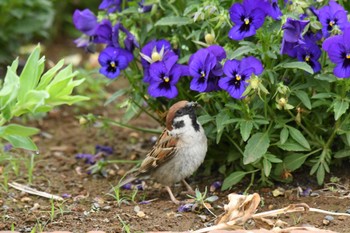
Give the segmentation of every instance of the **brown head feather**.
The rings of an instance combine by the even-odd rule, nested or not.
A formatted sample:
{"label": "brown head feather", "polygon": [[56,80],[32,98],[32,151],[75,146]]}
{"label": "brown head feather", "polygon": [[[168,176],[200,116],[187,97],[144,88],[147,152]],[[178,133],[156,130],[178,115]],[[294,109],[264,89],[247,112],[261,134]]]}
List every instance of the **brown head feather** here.
{"label": "brown head feather", "polygon": [[172,125],[175,114],[178,110],[184,107],[188,104],[188,101],[184,100],[183,100],[176,103],[170,107],[166,118],[166,127],[168,130],[172,130]]}

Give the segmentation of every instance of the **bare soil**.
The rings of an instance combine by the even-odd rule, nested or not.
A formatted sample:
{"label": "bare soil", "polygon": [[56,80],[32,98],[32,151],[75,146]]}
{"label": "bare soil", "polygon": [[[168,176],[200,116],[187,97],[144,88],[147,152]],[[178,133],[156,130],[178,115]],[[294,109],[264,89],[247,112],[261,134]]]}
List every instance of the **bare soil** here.
{"label": "bare soil", "polygon": [[[86,232],[90,230],[100,230],[108,232],[122,232],[129,227],[131,232],[158,231],[182,231],[199,229],[213,224],[216,217],[203,208],[188,212],[179,212],[178,207],[170,201],[167,193],[162,187],[151,181],[146,181],[145,190],[139,190],[134,199],[130,196],[135,192],[131,190],[123,190],[120,195],[126,200],[120,203],[108,193],[112,186],[117,184],[122,175],[134,165],[122,163],[109,164],[105,169],[105,174],[87,174],[89,165],[75,158],[77,153],[93,153],[96,145],[112,146],[114,152],[107,160],[138,160],[143,158],[154,142],[153,135],[133,130],[97,124],[89,126],[79,124],[79,116],[83,112],[72,107],[64,107],[53,111],[43,118],[36,120],[31,120],[29,124],[41,129],[41,134],[35,137],[35,141],[40,149],[39,154],[35,156],[35,168],[31,187],[49,193],[65,197],[64,201],[54,201],[44,198],[24,193],[9,187],[7,192],[4,188],[0,188],[0,230],[9,230],[14,229],[21,232],[30,232],[35,226],[38,232],[43,231],[66,230],[76,232]],[[263,201],[259,207],[258,212],[274,209],[281,208],[293,203],[306,203],[311,207],[338,212],[344,212],[350,208],[350,196],[345,196],[349,185],[349,171],[348,166],[339,166],[332,175],[340,178],[339,186],[334,186],[333,191],[315,191],[323,188],[315,185],[315,179],[303,171],[293,174],[295,181],[290,184],[277,184],[273,187],[260,187],[256,184],[248,193],[257,192],[263,197]],[[289,226],[309,226],[341,232],[350,232],[350,218],[342,217],[335,217],[330,222],[325,221],[325,215],[312,213],[297,213],[277,217],[282,220],[288,222]],[[227,194],[234,192],[242,193],[247,187],[249,180],[245,180],[240,184],[228,191],[223,192],[218,189],[207,194],[220,196],[218,200],[212,203],[214,213],[219,216],[223,211],[223,206],[227,201]],[[213,170],[210,176],[204,176],[202,167],[189,181],[192,187],[198,187],[202,193],[205,187],[209,188],[214,181],[222,181],[223,177]],[[116,110],[113,105],[94,109],[92,113],[117,119],[121,116],[121,112]],[[146,116],[142,115],[130,123],[134,125],[149,128],[156,128],[160,126]],[[9,182],[28,183],[28,171],[25,166],[21,166],[20,174],[16,177],[12,171],[9,176]],[[298,197],[294,191],[299,185],[304,188],[311,187],[319,196]],[[289,191],[290,195],[285,195],[274,197],[271,192],[279,186]],[[173,188],[181,201],[190,198],[182,193],[183,187],[179,185]],[[26,162],[31,154],[16,150],[11,153],[20,154]],[[125,85],[122,80],[109,88],[111,92],[116,91],[121,85]],[[252,222],[244,227],[250,229],[260,227]],[[5,171],[0,170],[0,184],[5,178]]]}

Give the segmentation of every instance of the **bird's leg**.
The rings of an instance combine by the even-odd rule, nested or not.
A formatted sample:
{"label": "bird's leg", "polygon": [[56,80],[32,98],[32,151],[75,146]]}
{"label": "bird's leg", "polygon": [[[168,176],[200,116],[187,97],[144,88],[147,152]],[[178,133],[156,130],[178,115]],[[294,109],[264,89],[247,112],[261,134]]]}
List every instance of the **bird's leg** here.
{"label": "bird's leg", "polygon": [[188,193],[191,194],[195,194],[195,192],[192,188],[186,181],[184,178],[182,181],[186,188]]}
{"label": "bird's leg", "polygon": [[181,204],[180,203],[180,201],[176,199],[171,190],[169,186],[165,186],[166,189],[170,197],[171,201],[177,205]]}

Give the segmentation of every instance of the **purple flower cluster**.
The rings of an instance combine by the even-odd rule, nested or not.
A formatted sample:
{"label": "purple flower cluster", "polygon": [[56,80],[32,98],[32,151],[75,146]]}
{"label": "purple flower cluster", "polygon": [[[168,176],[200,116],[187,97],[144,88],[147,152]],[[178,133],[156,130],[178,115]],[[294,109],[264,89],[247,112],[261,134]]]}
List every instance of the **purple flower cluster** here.
{"label": "purple flower cluster", "polygon": [[254,57],[250,56],[242,59],[241,61],[235,59],[231,60],[227,60],[224,65],[223,70],[225,76],[219,80],[219,85],[222,89],[227,91],[233,98],[240,99],[244,97],[242,95],[248,85],[248,81],[253,74],[258,75],[263,72],[263,65],[259,60]]}
{"label": "purple flower cluster", "polygon": [[[95,43],[105,44],[106,48],[100,53],[98,60],[101,66],[100,73],[111,79],[116,78],[120,73],[120,71],[126,69],[131,61],[134,59],[133,54],[135,47],[140,47],[134,35],[127,30],[119,21],[113,25],[109,19],[105,19],[100,22],[97,21],[97,17],[88,9],[84,10],[76,10],[73,15],[73,22],[76,28],[85,34],[76,40],[75,41],[78,47],[83,47],[90,51],[94,51],[93,47]],[[109,0],[103,0],[98,9],[103,9],[110,13],[116,11],[120,11],[120,5],[121,1]],[[123,47],[119,40],[120,32],[125,33]]]}
{"label": "purple flower cluster", "polygon": [[92,165],[96,163],[99,160],[103,159],[108,156],[114,153],[112,148],[108,146],[96,145],[95,148],[95,154],[83,153],[79,153],[74,157],[77,159],[83,159],[86,164],[90,164]]}
{"label": "purple flower cluster", "polygon": [[176,53],[172,50],[170,43],[166,40],[161,40],[157,41],[153,40],[155,41],[151,41],[142,48],[141,53],[141,62],[143,67],[144,73],[144,82],[149,83],[148,92],[152,97],[160,97],[173,98],[178,95],[178,91],[176,86],[181,76],[187,75],[188,69],[186,66],[178,64],[178,57]]}
{"label": "purple flower cluster", "polygon": [[249,80],[252,74],[258,75],[262,73],[263,67],[260,61],[253,57],[248,57],[241,60],[243,61],[231,60],[225,62],[223,67],[221,63],[226,57],[226,52],[220,45],[212,45],[206,48],[200,49],[189,57],[188,66],[176,64],[178,57],[171,48],[170,43],[164,39],[159,41],[152,41],[143,48],[141,53],[144,72],[144,81],[149,83],[148,93],[153,97],[161,97],[172,98],[176,97],[178,93],[176,85],[181,76],[191,76],[190,89],[199,92],[208,92],[221,90],[225,90],[234,98],[239,99],[243,98],[242,94],[249,83],[245,82]]}
{"label": "purple flower cluster", "polygon": [[189,73],[193,78],[190,85],[190,89],[195,91],[202,92],[206,92],[215,91],[220,89],[218,85],[219,78],[223,75],[222,65],[219,63],[226,57],[226,53],[222,47],[217,45],[212,45],[207,48],[200,49],[190,57],[189,62]]}
{"label": "purple flower cluster", "polygon": [[235,40],[241,40],[247,37],[252,36],[256,34],[256,30],[263,26],[266,16],[269,16],[276,20],[280,18],[282,14],[277,3],[277,0],[245,0],[241,3],[237,3],[233,4],[229,10],[230,19],[235,25],[231,29],[228,34],[230,39]]}
{"label": "purple flower cluster", "polygon": [[[304,61],[312,67],[314,72],[318,72],[321,70],[321,66],[318,61],[321,56],[322,52],[320,48],[319,43],[323,37],[328,39],[323,43],[322,47],[328,54],[332,62],[336,64],[334,71],[335,76],[342,78],[350,77],[350,70],[349,65],[350,58],[349,45],[350,41],[345,35],[350,27],[350,24],[347,18],[347,13],[342,6],[331,0],[329,4],[319,9],[311,8],[311,12],[316,15],[322,26],[322,31],[314,33],[310,30],[304,33],[305,27],[309,24],[309,20],[301,20],[288,18],[282,28],[284,32],[281,49],[281,54],[286,54],[291,57],[296,58],[300,61]],[[303,14],[302,19],[306,18]]]}

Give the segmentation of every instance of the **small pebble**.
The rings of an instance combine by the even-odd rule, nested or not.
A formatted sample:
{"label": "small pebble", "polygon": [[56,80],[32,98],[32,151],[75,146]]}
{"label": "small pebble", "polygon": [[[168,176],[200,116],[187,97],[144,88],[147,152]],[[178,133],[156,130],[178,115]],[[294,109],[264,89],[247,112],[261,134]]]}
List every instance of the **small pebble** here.
{"label": "small pebble", "polygon": [[333,221],[334,219],[334,217],[330,215],[326,215],[324,219],[329,221]]}
{"label": "small pebble", "polygon": [[272,210],[274,207],[274,205],[270,204],[268,207],[269,210]]}
{"label": "small pebble", "polygon": [[23,197],[22,199],[21,197],[21,202],[27,202],[27,203],[32,201],[33,200],[29,197]]}
{"label": "small pebble", "polygon": [[138,213],[137,211],[137,216],[141,218],[145,217],[146,215],[143,211],[139,211]]}
{"label": "small pebble", "polygon": [[350,209],[347,209],[346,212],[348,214],[350,214]]}
{"label": "small pebble", "polygon": [[38,203],[34,203],[33,207],[29,210],[33,211],[37,210],[41,207],[40,206]]}
{"label": "small pebble", "polygon": [[330,221],[325,219],[323,219],[322,223],[324,223],[322,224],[326,226],[329,225]]}

